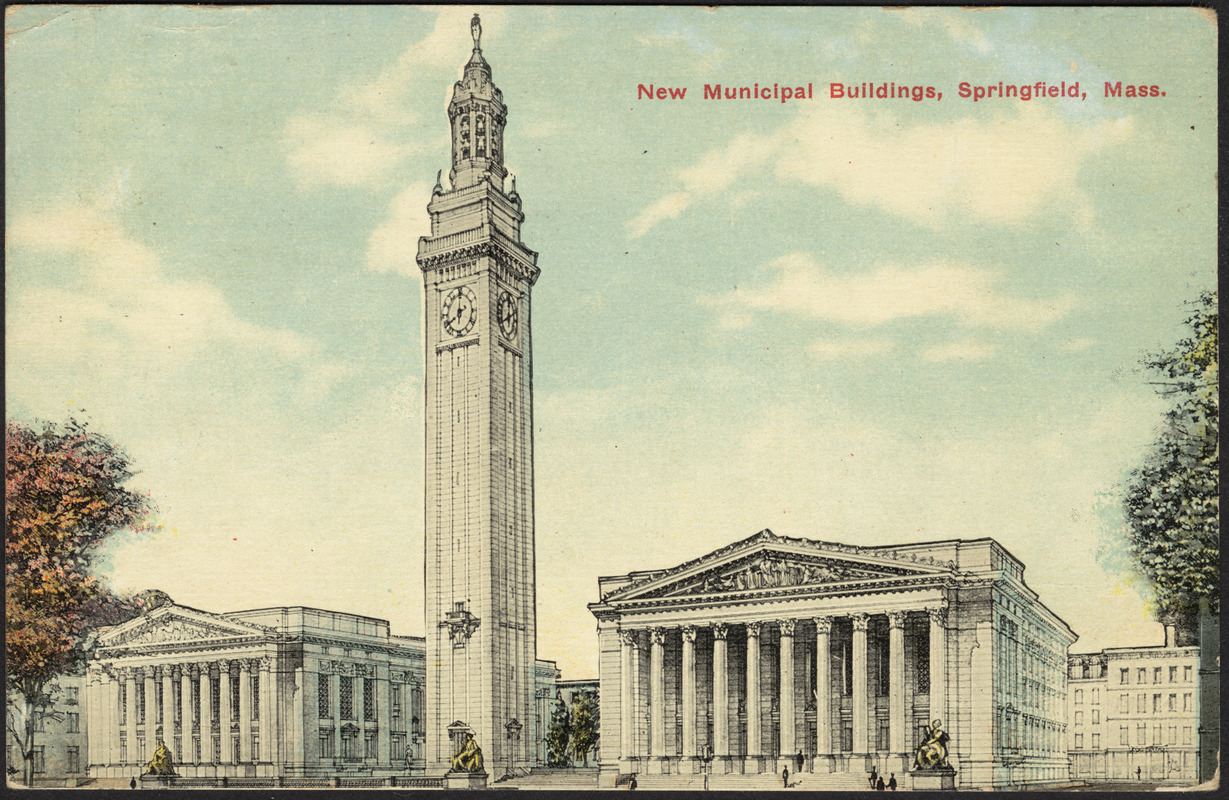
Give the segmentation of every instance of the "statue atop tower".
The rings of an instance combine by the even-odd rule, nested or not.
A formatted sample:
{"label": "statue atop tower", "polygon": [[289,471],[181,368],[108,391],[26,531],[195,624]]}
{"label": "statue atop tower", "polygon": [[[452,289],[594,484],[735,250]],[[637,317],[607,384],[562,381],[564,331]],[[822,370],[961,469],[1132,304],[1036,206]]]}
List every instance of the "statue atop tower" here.
{"label": "statue atop tower", "polygon": [[488,178],[501,191],[506,173],[503,163],[503,132],[507,114],[501,91],[493,84],[491,68],[482,55],[480,45],[482,29],[479,16],[475,14],[471,22],[471,32],[474,42],[472,54],[465,66],[462,79],[455,84],[448,112],[452,130],[452,165],[450,171],[450,180],[454,188],[465,188]]}

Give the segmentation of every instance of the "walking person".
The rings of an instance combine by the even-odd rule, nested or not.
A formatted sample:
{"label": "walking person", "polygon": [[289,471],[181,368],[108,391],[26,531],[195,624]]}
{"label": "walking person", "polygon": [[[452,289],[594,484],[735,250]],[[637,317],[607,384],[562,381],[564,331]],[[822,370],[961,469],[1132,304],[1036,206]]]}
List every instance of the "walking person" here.
{"label": "walking person", "polygon": [[888,785],[889,790],[894,791],[897,789],[897,781],[895,777],[894,773],[890,773],[890,779]]}
{"label": "walking person", "polygon": [[870,789],[874,790],[876,787],[876,782],[878,778],[877,767],[872,766],[872,770],[869,779],[869,783]]}
{"label": "walking person", "polygon": [[885,783],[881,777],[879,777],[876,782],[875,789],[881,792],[885,790]]}
{"label": "walking person", "polygon": [[801,750],[799,750],[796,756],[796,774],[803,771],[804,762],[804,758],[803,754]]}
{"label": "walking person", "polygon": [[788,779],[789,774],[788,767],[784,767],[782,772],[782,776],[783,788],[788,788],[789,784]]}

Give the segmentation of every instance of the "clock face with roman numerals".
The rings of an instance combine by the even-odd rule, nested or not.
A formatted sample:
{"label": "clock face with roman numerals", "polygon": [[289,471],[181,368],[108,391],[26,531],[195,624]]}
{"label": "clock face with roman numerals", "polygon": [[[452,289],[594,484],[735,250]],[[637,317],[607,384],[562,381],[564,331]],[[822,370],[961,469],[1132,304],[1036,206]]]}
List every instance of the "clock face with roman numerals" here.
{"label": "clock face with roman numerals", "polygon": [[502,291],[499,297],[497,309],[498,318],[500,329],[509,340],[515,338],[518,324],[518,307],[516,302],[508,291]]}
{"label": "clock face with roman numerals", "polygon": [[449,292],[444,301],[441,314],[444,330],[452,336],[462,336],[468,334],[473,328],[477,319],[476,297],[470,287],[459,287]]}

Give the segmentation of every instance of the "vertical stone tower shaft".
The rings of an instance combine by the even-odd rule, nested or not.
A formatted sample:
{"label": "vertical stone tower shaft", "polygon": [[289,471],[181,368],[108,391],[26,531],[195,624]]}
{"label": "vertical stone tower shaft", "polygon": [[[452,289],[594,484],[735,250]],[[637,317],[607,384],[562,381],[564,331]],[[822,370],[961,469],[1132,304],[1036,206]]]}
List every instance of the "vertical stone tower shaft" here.
{"label": "vertical stone tower shaft", "polygon": [[514,185],[505,193],[503,134],[507,111],[480,48],[480,24],[476,14],[473,21],[474,49],[448,107],[453,148],[448,191],[437,181],[430,203],[431,235],[420,239],[417,260],[424,278],[425,330],[426,714],[426,757],[429,773],[446,772],[454,748],[448,729],[458,722],[470,728],[483,751],[486,769],[493,777],[528,768],[536,638],[534,548],[531,290],[538,276],[537,254],[520,242],[521,202]]}

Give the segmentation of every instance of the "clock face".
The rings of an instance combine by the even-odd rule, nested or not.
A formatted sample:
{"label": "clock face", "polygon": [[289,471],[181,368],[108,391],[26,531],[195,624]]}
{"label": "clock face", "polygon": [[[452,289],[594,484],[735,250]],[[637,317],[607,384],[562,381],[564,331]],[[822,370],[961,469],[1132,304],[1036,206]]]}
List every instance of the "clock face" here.
{"label": "clock face", "polygon": [[518,324],[518,307],[510,293],[505,291],[500,294],[497,310],[500,328],[504,335],[510,339],[515,338]]}
{"label": "clock face", "polygon": [[468,334],[473,328],[477,319],[476,297],[469,287],[460,287],[451,291],[446,297],[442,309],[442,318],[445,331],[454,336],[462,336]]}

